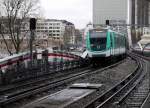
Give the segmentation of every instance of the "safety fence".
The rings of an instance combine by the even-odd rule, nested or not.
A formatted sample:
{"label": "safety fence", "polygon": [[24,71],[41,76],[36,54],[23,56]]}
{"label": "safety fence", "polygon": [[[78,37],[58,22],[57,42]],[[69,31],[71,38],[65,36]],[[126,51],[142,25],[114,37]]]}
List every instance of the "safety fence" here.
{"label": "safety fence", "polygon": [[54,73],[60,71],[68,70],[81,67],[85,64],[84,60],[79,56],[73,54],[60,51],[56,51],[50,52],[48,50],[44,50],[42,51],[33,53],[33,58],[31,61],[30,53],[24,53],[15,55],[2,59],[0,59],[0,85],[4,85],[12,83],[19,81],[28,80],[26,79],[37,78],[46,75]]}

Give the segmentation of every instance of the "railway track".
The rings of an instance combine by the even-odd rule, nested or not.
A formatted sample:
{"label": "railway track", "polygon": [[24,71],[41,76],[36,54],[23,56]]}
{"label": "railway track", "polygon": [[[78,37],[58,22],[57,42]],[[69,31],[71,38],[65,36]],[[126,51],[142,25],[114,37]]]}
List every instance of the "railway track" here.
{"label": "railway track", "polygon": [[67,83],[71,81],[75,80],[82,77],[86,75],[98,73],[97,72],[103,71],[107,69],[111,68],[121,63],[122,62],[124,61],[121,61],[117,63],[106,67],[101,69],[90,69],[84,70],[84,71],[69,75],[67,77],[63,77],[56,80],[47,82],[43,84],[41,84],[37,86],[31,87],[33,88],[24,89],[24,90],[13,93],[3,95],[3,96],[0,101],[0,105],[2,106],[6,106],[5,105],[16,101],[30,96],[33,95],[37,94],[50,89],[54,88]]}
{"label": "railway track", "polygon": [[131,74],[125,78],[122,82],[120,82],[116,85],[97,98],[90,103],[86,108],[139,108],[143,105],[144,101],[149,93],[149,77],[148,73],[149,65],[148,61],[144,60],[136,55],[132,53],[130,53],[131,57],[136,59],[138,66],[136,70]]}
{"label": "railway track", "polygon": [[[22,81],[17,83],[11,84],[3,87],[3,86],[1,87],[0,92],[0,98],[1,96],[2,95],[3,95],[7,93],[8,93],[22,89],[24,89],[26,87],[34,86],[35,84],[35,86],[45,82],[48,81],[53,81],[55,79],[66,76],[70,74],[77,73],[75,68],[74,70],[71,70],[62,72],[58,71],[60,72],[56,72],[50,73],[44,76],[31,79],[25,82],[26,81],[22,82]],[[90,68],[88,67],[89,68],[85,67],[87,68],[82,68],[78,69],[79,72]]]}
{"label": "railway track", "polygon": [[[145,63],[143,64],[145,68],[144,67],[143,74],[139,79],[139,80],[136,81],[135,84],[130,91],[126,96],[127,97],[122,98],[122,100],[120,100],[116,103],[119,104],[119,107],[125,107],[130,108],[132,107],[137,108],[141,108],[143,107],[147,97],[149,93],[149,89],[150,85],[149,78],[150,76],[148,68],[149,70],[150,66],[149,68],[149,62],[144,60],[141,60]],[[141,57],[140,55],[139,57]],[[146,60],[148,60],[147,58]],[[145,60],[145,57],[144,58]]]}
{"label": "railway track", "polygon": [[[23,94],[29,92],[33,90],[35,90],[42,87],[47,86],[54,83],[59,82],[59,80],[61,80],[65,79],[65,75],[66,77],[66,78],[70,76],[71,78],[71,74],[73,76],[80,74],[82,70],[84,72],[90,68],[88,67],[89,68],[78,69],[78,73],[76,69],[76,72],[75,70],[70,72],[64,71],[67,73],[58,73],[58,72],[54,74],[48,75],[50,76],[45,78],[39,79],[41,78],[37,79],[31,80],[31,82],[24,83],[20,84],[18,84],[8,87],[5,88],[0,90],[0,104],[1,102],[3,103],[5,99],[8,100],[13,97],[15,97]],[[11,102],[12,102],[24,97],[25,96],[21,97],[17,99],[17,98],[10,101]],[[26,94],[25,98],[27,96]]]}
{"label": "railway track", "polygon": [[140,85],[136,85],[140,87],[136,88],[135,89],[135,85],[134,88],[133,86],[134,92],[132,90],[132,93],[131,91],[129,95],[124,101],[120,100],[117,102],[119,105],[119,107],[123,107],[121,106],[131,108],[132,107],[136,108],[140,108],[141,107],[149,92],[149,84],[148,86],[149,80],[147,79],[144,80],[143,79],[146,77],[146,76],[140,79],[143,80],[143,81],[140,82],[142,83],[138,82],[136,83]]}

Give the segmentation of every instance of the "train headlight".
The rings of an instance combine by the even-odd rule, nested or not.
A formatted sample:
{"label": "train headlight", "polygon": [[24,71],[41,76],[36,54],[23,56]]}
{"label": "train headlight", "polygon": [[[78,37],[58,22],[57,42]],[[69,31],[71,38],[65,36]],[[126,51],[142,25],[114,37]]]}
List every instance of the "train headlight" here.
{"label": "train headlight", "polygon": [[97,48],[100,48],[100,45],[98,45]]}
{"label": "train headlight", "polygon": [[94,47],[94,44],[91,44],[91,47]]}

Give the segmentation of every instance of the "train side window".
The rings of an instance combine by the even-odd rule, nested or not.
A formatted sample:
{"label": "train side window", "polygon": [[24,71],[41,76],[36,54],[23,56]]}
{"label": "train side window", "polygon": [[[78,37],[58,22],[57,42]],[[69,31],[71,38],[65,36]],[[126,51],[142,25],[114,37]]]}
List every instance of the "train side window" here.
{"label": "train side window", "polygon": [[121,48],[123,44],[122,35],[120,40],[121,40],[120,44],[121,42]]}
{"label": "train side window", "polygon": [[120,41],[121,36],[119,34],[118,36],[118,46],[120,49],[121,45],[121,41],[120,43],[121,39]]}
{"label": "train side window", "polygon": [[120,39],[118,38],[120,38],[118,34],[117,35],[117,46],[119,49],[120,45]]}
{"label": "train side window", "polygon": [[116,34],[116,45],[118,49],[118,34]]}
{"label": "train side window", "polygon": [[121,35],[119,35],[119,46],[120,48],[122,43],[121,40]]}
{"label": "train side window", "polygon": [[115,42],[116,46],[117,49],[118,46],[118,35],[116,34]]}
{"label": "train side window", "polygon": [[113,36],[111,32],[110,34],[110,44],[112,48],[113,46]]}

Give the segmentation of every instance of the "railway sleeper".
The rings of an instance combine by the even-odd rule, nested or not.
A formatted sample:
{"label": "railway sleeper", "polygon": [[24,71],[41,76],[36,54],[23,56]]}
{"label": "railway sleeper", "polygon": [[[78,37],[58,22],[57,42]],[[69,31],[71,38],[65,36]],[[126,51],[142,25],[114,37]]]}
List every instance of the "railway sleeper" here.
{"label": "railway sleeper", "polygon": [[131,101],[136,102],[134,101],[144,100],[145,98],[145,96],[141,96],[143,97],[130,97],[126,100],[129,101]]}
{"label": "railway sleeper", "polygon": [[146,92],[134,93],[133,97],[134,95],[134,97],[139,96],[143,96],[147,95],[148,92],[144,91]]}
{"label": "railway sleeper", "polygon": [[126,103],[129,108],[139,108],[142,104],[142,102],[129,102],[131,103]]}
{"label": "railway sleeper", "polygon": [[139,96],[141,97],[137,96],[133,96],[135,97],[129,97],[130,100],[136,100],[141,99],[145,99],[145,96]]}
{"label": "railway sleeper", "polygon": [[149,91],[149,87],[142,87],[138,89],[137,92],[142,92],[140,91],[148,92]]}

